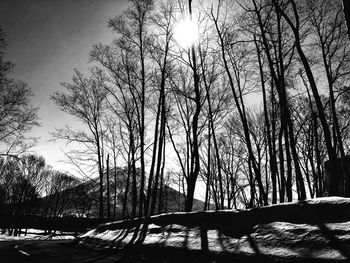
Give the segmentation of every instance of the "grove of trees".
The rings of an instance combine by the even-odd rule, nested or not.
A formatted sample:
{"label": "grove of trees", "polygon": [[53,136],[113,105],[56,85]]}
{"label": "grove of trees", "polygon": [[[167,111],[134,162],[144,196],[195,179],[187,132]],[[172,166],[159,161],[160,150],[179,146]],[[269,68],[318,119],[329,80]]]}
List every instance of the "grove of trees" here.
{"label": "grove of trees", "polygon": [[[171,175],[173,188],[176,183],[185,195],[185,211],[191,211],[196,188],[201,183],[205,202],[203,209],[209,209],[214,205],[216,209],[259,206],[330,195],[350,196],[350,181],[346,160],[349,149],[349,72],[350,48],[345,16],[341,1],[315,0],[311,1],[279,0],[193,1],[166,1],[132,0],[128,9],[107,22],[115,37],[111,44],[95,44],[90,53],[91,71],[85,75],[76,70],[71,82],[62,84],[65,90],[56,93],[51,97],[60,109],[76,117],[84,126],[80,131],[68,127],[57,130],[54,137],[78,144],[80,151],[70,153],[76,165],[92,165],[100,179],[100,215],[103,216],[103,178],[110,159],[113,167],[126,166],[128,171],[125,193],[132,195],[132,217],[157,214],[156,204],[160,198],[166,172]],[[188,45],[181,45],[176,29],[183,20],[192,21],[200,37]],[[329,160],[326,173],[324,163]]]}
{"label": "grove of trees", "polygon": [[[71,145],[66,157],[87,177],[97,176],[99,181],[99,218],[110,217],[117,205],[117,194],[122,197],[122,216],[127,217],[146,217],[163,212],[164,190],[168,185],[180,189],[185,196],[184,211],[192,211],[195,193],[200,193],[204,200],[203,209],[248,208],[330,195],[350,196],[350,173],[347,155],[350,149],[350,132],[349,128],[350,100],[349,80],[350,74],[350,42],[342,1],[316,0],[237,0],[195,1],[131,0],[128,9],[107,22],[115,39],[110,43],[100,43],[93,46],[89,58],[91,67],[87,73],[75,70],[71,81],[61,84],[61,89],[50,97],[59,109],[75,117],[81,124],[79,130],[68,126],[59,128],[52,134],[56,140],[64,140]],[[26,85],[6,78],[6,73],[12,65],[1,60],[1,92],[11,92],[2,87],[15,86],[24,93],[24,101],[16,100],[18,110],[29,114],[24,121],[14,114],[3,117],[3,100],[0,106],[0,122],[16,120],[21,129],[11,125],[7,130],[0,124],[0,142],[6,142],[11,150],[25,147],[22,141],[24,131],[36,125],[36,110],[28,105]],[[187,26],[194,26],[193,35],[199,35],[185,46],[177,29],[183,21],[190,21]],[[118,167],[125,167],[126,174],[122,183],[117,186]],[[71,178],[65,183],[74,185],[75,179]]]}

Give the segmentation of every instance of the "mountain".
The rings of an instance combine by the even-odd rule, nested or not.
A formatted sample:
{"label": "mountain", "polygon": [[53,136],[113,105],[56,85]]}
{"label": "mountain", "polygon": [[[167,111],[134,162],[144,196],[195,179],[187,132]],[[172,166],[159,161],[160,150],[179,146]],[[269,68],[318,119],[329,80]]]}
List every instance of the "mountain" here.
{"label": "mountain", "polygon": [[[68,216],[91,217],[98,217],[99,199],[99,179],[93,179],[75,186],[75,187],[56,192],[40,199],[39,203],[40,209],[39,208],[40,214],[51,216]],[[110,182],[110,206],[111,216],[115,219],[120,219],[122,216],[122,206],[124,198],[127,178],[127,170],[124,168],[118,168],[115,175],[113,169],[109,172]],[[178,212],[184,210],[184,206],[185,198],[184,194],[167,185],[165,185],[162,192],[163,199],[161,212]],[[194,198],[193,207],[193,211],[199,211],[203,210],[204,202]],[[105,218],[107,215],[107,210],[106,206],[107,202],[107,183],[106,176],[104,176],[103,189],[104,187],[104,194]],[[127,205],[127,214],[131,213],[132,204],[131,187],[130,184]],[[156,211],[158,211],[159,205],[157,201],[156,206]],[[115,210],[114,209],[114,198],[116,195]],[[115,176],[117,180],[113,180]]]}

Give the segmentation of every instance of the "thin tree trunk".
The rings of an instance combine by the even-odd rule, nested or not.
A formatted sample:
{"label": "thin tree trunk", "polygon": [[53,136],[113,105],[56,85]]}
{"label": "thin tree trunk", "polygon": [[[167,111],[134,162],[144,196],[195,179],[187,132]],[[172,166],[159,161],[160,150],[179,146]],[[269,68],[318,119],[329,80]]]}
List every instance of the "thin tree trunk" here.
{"label": "thin tree trunk", "polygon": [[98,160],[99,178],[99,218],[102,219],[104,218],[104,213],[103,196],[103,170],[101,160],[101,151],[100,147],[99,138],[97,138],[97,156]]}
{"label": "thin tree trunk", "polygon": [[283,129],[284,128],[280,127],[279,136],[278,135],[279,148],[279,152],[280,170],[280,182],[281,186],[280,191],[280,203],[284,203],[285,202],[286,184],[285,176],[285,172],[284,165],[285,167],[284,160],[283,139]]}
{"label": "thin tree trunk", "polygon": [[207,173],[206,190],[204,206],[204,211],[207,210],[208,210],[209,197],[209,193],[211,176],[211,130],[210,123],[208,123],[208,141],[207,164]]}
{"label": "thin tree trunk", "polygon": [[254,40],[257,52],[259,69],[260,70],[260,74],[261,84],[263,95],[264,117],[266,129],[266,134],[268,147],[270,166],[271,173],[272,187],[272,203],[275,204],[277,203],[277,168],[278,170],[277,165],[276,156],[273,150],[272,145],[271,133],[270,128],[270,124],[268,114],[267,102],[265,85],[264,74],[261,59],[261,52],[258,45],[255,35],[254,36]]}
{"label": "thin tree trunk", "polygon": [[138,200],[137,191],[137,177],[136,160],[135,156],[136,154],[134,142],[134,137],[132,133],[133,132],[131,126],[130,129],[130,136],[131,158],[132,178],[133,178],[132,185],[132,210],[131,217],[134,218],[136,217],[137,207],[137,198]]}
{"label": "thin tree trunk", "polygon": [[[123,199],[122,216],[123,219],[126,218],[126,214],[128,207],[128,197],[130,181],[131,169],[131,162],[130,151],[128,154],[128,163],[127,174],[127,178],[125,190]],[[116,179],[116,171],[115,173],[115,181]],[[116,180],[115,183],[116,184]],[[114,186],[116,187],[116,185]],[[116,197],[115,198],[116,200]],[[135,206],[136,208],[136,205]]]}
{"label": "thin tree trunk", "polygon": [[106,178],[107,182],[106,180],[107,194],[107,219],[110,219],[111,218],[110,207],[110,186],[109,169],[109,154],[107,154],[106,167]]}
{"label": "thin tree trunk", "polygon": [[[117,197],[117,170],[116,157],[115,150],[113,150],[114,173],[114,189],[113,212],[113,220],[117,219],[116,218],[116,213]],[[129,182],[128,180],[127,183],[127,188],[128,186]],[[126,190],[127,191],[129,189],[126,189]],[[129,180],[129,178],[127,179]]]}

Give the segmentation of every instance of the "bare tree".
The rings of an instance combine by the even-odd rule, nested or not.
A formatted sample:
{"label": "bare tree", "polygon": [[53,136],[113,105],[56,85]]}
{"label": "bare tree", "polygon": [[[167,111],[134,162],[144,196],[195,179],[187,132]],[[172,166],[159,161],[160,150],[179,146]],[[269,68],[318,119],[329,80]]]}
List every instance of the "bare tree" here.
{"label": "bare tree", "polygon": [[103,88],[104,86],[105,77],[101,70],[96,68],[91,70],[91,77],[84,77],[83,74],[76,70],[71,83],[62,83],[62,87],[66,89],[68,93],[58,92],[54,93],[51,98],[58,107],[63,111],[77,118],[84,126],[85,130],[74,130],[68,127],[56,130],[53,134],[54,138],[66,140],[69,143],[77,143],[88,148],[96,156],[95,161],[97,163],[98,167],[100,194],[99,199],[99,217],[103,219],[103,213],[104,209],[103,202],[103,178],[104,173],[103,150],[103,137],[106,129],[102,127],[102,117],[105,110],[106,90]]}
{"label": "bare tree", "polygon": [[[244,95],[247,91],[246,89],[250,72],[248,62],[249,64],[249,56],[248,47],[242,42],[238,41],[236,46],[233,47],[234,44],[230,42],[235,34],[234,29],[234,25],[229,25],[227,21],[227,15],[225,15],[225,11],[222,11],[222,6],[220,2],[215,12],[213,8],[211,11],[211,18],[215,25],[217,36],[219,43],[219,51],[221,55],[222,67],[226,74],[229,81],[229,86],[232,92],[236,109],[237,109],[244,133],[249,158],[248,159],[249,170],[251,190],[251,196],[255,196],[255,190],[254,181],[256,180],[260,194],[265,205],[268,203],[267,195],[262,182],[261,172],[255,155],[253,150],[246,111],[246,106],[244,100]],[[229,28],[233,28],[231,33]],[[219,16],[223,14],[223,18]],[[254,206],[252,202],[250,206]],[[239,46],[243,49],[237,48]]]}
{"label": "bare tree", "polygon": [[8,77],[9,72],[15,67],[11,62],[4,60],[5,52],[7,45],[5,34],[0,27],[0,154],[5,155],[13,154],[18,155],[27,151],[35,143],[35,139],[27,137],[26,133],[30,131],[33,127],[39,126],[37,113],[38,109],[31,106],[30,101],[32,94],[31,90],[26,83]]}

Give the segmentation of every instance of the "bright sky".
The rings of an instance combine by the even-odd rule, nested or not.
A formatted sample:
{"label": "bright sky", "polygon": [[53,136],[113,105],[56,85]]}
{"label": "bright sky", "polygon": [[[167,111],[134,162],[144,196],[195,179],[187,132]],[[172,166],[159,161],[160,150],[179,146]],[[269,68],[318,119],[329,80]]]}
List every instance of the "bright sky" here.
{"label": "bright sky", "polygon": [[0,25],[7,35],[8,48],[6,54],[6,58],[15,64],[15,70],[12,76],[28,83],[34,94],[32,101],[33,106],[40,107],[39,114],[42,126],[33,130],[32,135],[40,137],[37,146],[32,149],[39,154],[44,156],[48,164],[52,165],[56,170],[70,170],[69,166],[59,161],[64,159],[63,151],[65,147],[65,143],[49,142],[51,138],[50,133],[56,128],[63,127],[67,124],[76,125],[76,121],[66,114],[59,111],[50,99],[52,92],[62,89],[58,83],[70,81],[74,67],[84,72],[88,67],[88,56],[93,44],[101,42],[108,43],[113,39],[112,31],[107,26],[108,19],[120,13],[128,5],[127,0],[0,0]]}

